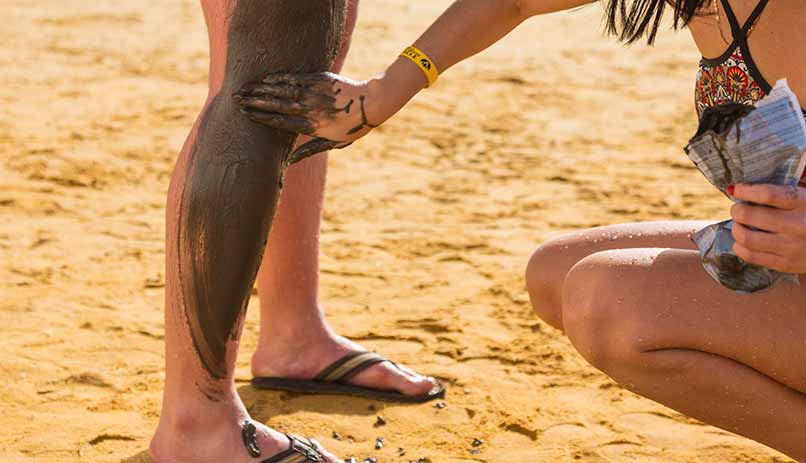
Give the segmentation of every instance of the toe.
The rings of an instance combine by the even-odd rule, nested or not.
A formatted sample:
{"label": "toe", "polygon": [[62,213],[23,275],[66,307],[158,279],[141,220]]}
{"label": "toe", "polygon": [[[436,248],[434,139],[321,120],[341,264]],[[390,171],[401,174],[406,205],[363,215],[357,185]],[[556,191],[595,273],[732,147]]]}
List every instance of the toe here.
{"label": "toe", "polygon": [[332,454],[325,449],[320,445],[318,441],[312,439],[312,442],[317,450],[325,457],[325,461],[329,463],[343,463],[343,461]]}
{"label": "toe", "polygon": [[386,362],[375,366],[360,374],[355,377],[354,383],[361,386],[374,388],[384,390],[396,391],[408,396],[417,396],[427,394],[440,384],[433,379],[420,375],[405,367],[396,367],[390,363]]}

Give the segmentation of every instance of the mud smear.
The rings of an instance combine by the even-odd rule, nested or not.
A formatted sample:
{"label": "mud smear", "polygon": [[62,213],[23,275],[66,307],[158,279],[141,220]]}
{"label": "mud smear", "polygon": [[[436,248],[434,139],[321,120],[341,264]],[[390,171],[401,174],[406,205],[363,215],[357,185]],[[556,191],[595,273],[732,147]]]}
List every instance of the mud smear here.
{"label": "mud smear", "polygon": [[345,18],[346,0],[239,0],[230,10],[226,74],[223,86],[202,117],[195,143],[191,149],[184,181],[178,195],[178,224],[172,231],[179,235],[167,241],[178,247],[178,273],[181,301],[196,351],[204,368],[214,380],[227,378],[227,343],[236,338],[259,266],[279,199],[288,158],[297,136],[253,123],[240,112],[231,95],[246,83],[276,72],[318,72],[330,69],[340,46]]}

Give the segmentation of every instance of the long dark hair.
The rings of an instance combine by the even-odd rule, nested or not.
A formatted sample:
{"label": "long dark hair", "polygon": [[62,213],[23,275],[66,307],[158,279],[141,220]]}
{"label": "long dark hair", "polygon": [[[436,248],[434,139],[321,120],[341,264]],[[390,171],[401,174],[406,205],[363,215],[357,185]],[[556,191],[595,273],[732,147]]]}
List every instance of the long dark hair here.
{"label": "long dark hair", "polygon": [[645,35],[649,44],[653,43],[657,34],[666,6],[671,6],[674,11],[674,25],[675,29],[686,26],[703,9],[714,1],[721,0],[606,0],[605,8],[606,12],[606,28],[608,32],[619,37],[619,39],[627,43],[634,43]]}

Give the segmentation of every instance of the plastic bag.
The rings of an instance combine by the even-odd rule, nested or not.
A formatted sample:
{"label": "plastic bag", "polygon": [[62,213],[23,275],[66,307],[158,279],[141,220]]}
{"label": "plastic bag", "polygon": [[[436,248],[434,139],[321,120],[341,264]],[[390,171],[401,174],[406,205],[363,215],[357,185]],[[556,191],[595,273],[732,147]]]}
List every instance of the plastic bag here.
{"label": "plastic bag", "polygon": [[[685,149],[688,156],[712,184],[734,201],[726,192],[727,186],[735,184],[771,184],[789,186],[797,185],[803,173],[806,162],[806,126],[799,102],[783,79],[777,83],[771,92],[754,106],[730,104],[710,108],[703,113],[699,129]],[[782,281],[798,282],[798,276],[747,263],[733,253],[732,220],[705,227],[694,235],[693,240],[699,249],[705,271],[724,286],[740,293],[752,293],[768,289]]]}

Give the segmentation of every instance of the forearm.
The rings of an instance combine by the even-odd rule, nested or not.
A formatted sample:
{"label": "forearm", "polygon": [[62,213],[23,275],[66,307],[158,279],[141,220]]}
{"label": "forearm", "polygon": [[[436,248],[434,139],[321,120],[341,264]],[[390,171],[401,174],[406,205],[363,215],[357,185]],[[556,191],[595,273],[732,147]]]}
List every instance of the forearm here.
{"label": "forearm", "polygon": [[[590,3],[596,0],[457,0],[430,26],[414,44],[431,58],[440,73],[488,48],[503,38],[529,17],[563,10]],[[423,72],[407,58],[399,57],[385,72],[375,77],[371,82],[382,100],[378,105],[378,115],[383,121],[399,110],[415,95],[427,86],[428,82]]]}
{"label": "forearm", "polygon": [[528,17],[562,10],[590,3],[596,0],[456,0],[450,8],[413,44],[427,55],[430,61],[414,52],[398,58],[386,71],[367,81],[354,81],[345,77],[329,73],[287,73],[271,75],[259,82],[250,83],[237,91],[235,98],[252,121],[277,129],[314,136],[316,140],[302,147],[291,157],[294,161],[333,147],[344,147],[362,137],[397,113],[411,98],[435,79],[434,68],[441,72],[489,47],[504,37]]}

